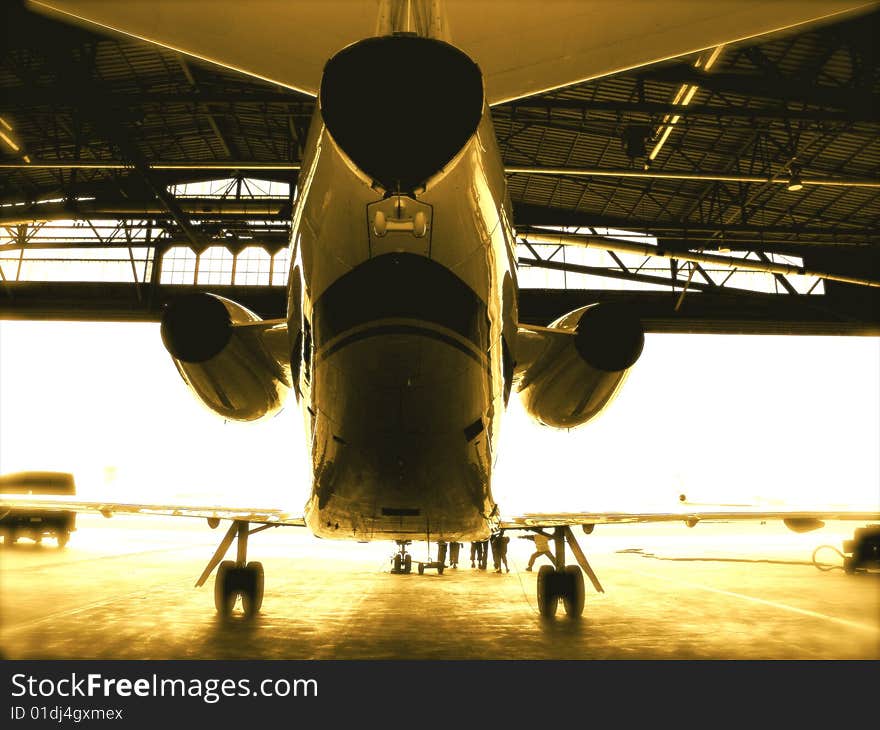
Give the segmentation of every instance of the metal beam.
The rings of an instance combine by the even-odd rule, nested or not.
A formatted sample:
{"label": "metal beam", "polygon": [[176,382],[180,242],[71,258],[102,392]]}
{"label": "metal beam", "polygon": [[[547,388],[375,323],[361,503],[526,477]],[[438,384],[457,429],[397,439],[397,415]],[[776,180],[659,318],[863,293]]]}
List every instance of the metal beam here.
{"label": "metal beam", "polygon": [[672,232],[686,239],[691,234],[719,232],[722,236],[727,233],[736,234],[795,236],[803,235],[831,237],[838,235],[871,238],[880,236],[878,228],[853,227],[845,223],[838,226],[786,225],[763,226],[759,224],[731,224],[685,220],[681,221],[635,219],[596,215],[595,213],[519,203],[514,203],[514,217],[517,227],[558,225],[565,226],[612,228],[647,232],[653,234]]}
{"label": "metal beam", "polygon": [[[224,171],[250,170],[285,171],[298,171],[302,166],[298,163],[232,160],[228,161],[198,161],[188,162],[172,161],[144,162],[147,170],[189,170]],[[35,160],[31,163],[5,162],[0,163],[0,169],[54,169],[58,170],[77,169],[121,170],[136,170],[137,166],[133,163],[120,160]]]}
{"label": "metal beam", "polygon": [[[507,165],[504,170],[508,174],[590,177],[600,177],[708,181],[775,184],[788,185],[788,177],[771,177],[726,173],[717,173],[698,171],[665,171],[626,169]],[[298,163],[278,163],[235,160],[211,162],[181,162],[169,161],[143,162],[146,170],[205,170],[224,171],[247,170],[273,170],[298,171],[302,166]],[[0,169],[82,169],[127,170],[138,169],[136,165],[117,160],[97,161],[84,161],[78,160],[60,161],[36,160],[31,163],[17,162],[0,162]],[[803,185],[839,186],[869,188],[880,188],[880,180],[860,178],[844,178],[802,177]]]}
{"label": "metal beam", "polygon": [[14,225],[39,221],[64,220],[166,218],[174,215],[166,208],[169,203],[175,207],[179,216],[213,219],[262,220],[287,221],[280,213],[287,204],[287,198],[190,198],[173,199],[159,186],[155,186],[157,198],[161,195],[168,200],[158,202],[153,200],[106,202],[98,201],[55,202],[30,205],[18,205],[0,208],[0,225]]}
{"label": "metal beam", "polygon": [[[704,292],[687,297],[678,313],[674,310],[675,298],[668,292],[522,289],[519,295],[520,322],[543,325],[578,307],[602,301],[627,303],[642,320],[647,332],[680,333],[827,335],[880,336],[880,310],[869,305],[853,309],[837,304],[827,295],[812,296],[807,299],[817,307],[804,306],[805,297],[793,297],[783,294],[762,295],[758,294],[739,295],[729,291]],[[0,319],[128,321],[160,321],[163,306],[178,296],[196,291],[210,291],[233,298],[265,318],[284,316],[287,288],[280,286],[191,286],[157,285],[154,296],[139,302],[130,283],[10,282],[6,287],[0,287]]]}
{"label": "metal beam", "polygon": [[880,280],[857,276],[850,276],[828,271],[812,270],[802,266],[769,262],[688,251],[670,251],[654,245],[608,239],[596,239],[575,234],[551,234],[531,234],[527,237],[530,242],[554,245],[573,245],[582,247],[651,256],[718,265],[728,268],[786,275],[790,274],[817,277],[839,282],[875,288],[880,288]]}
{"label": "metal beam", "polygon": [[0,109],[20,111],[23,106],[62,105],[80,106],[87,103],[112,101],[116,106],[138,106],[150,104],[163,105],[167,104],[200,106],[204,105],[273,104],[282,104],[288,107],[285,113],[309,118],[314,110],[314,99],[306,98],[294,91],[267,91],[257,88],[233,88],[222,90],[207,87],[200,91],[176,91],[162,92],[121,90],[117,91],[108,86],[100,96],[75,88],[35,86],[15,88],[5,89],[0,101]]}
{"label": "metal beam", "polygon": [[[850,122],[856,121],[875,122],[880,120],[880,113],[876,108],[864,107],[857,110],[860,114],[855,118],[852,111],[825,109],[790,109],[783,104],[758,108],[730,107],[692,104],[685,107],[662,102],[638,102],[611,100],[586,100],[547,98],[536,98],[516,101],[493,107],[492,114],[505,117],[522,110],[591,112],[595,111],[656,116],[675,114],[685,117],[705,117],[745,119]],[[294,92],[271,92],[256,90],[235,89],[228,91],[205,90],[200,92],[135,92],[123,91],[107,93],[101,101],[112,98],[114,104],[123,106],[160,105],[185,105],[204,108],[210,106],[228,107],[244,104],[282,104],[286,106],[285,114],[310,118],[314,110],[314,102],[303,99]],[[0,105],[0,110],[21,112],[22,107],[48,105],[55,106],[67,104],[79,106],[91,101],[78,89],[20,87],[5,90]],[[206,110],[207,114],[215,114],[216,110]]]}
{"label": "metal beam", "polygon": [[[522,266],[580,274],[584,274],[667,287],[673,289],[681,285],[673,279],[645,274],[641,274],[625,270],[618,270],[605,267],[598,267],[537,258],[519,257],[517,262]],[[700,291],[708,290],[715,287],[699,282],[692,282],[690,288]],[[753,292],[731,288],[730,291],[750,294]]]}
{"label": "metal beam", "polygon": [[683,117],[705,117],[773,120],[783,122],[787,120],[810,121],[837,121],[851,123],[855,121],[875,122],[880,120],[880,112],[876,109],[864,109],[859,119],[855,119],[852,112],[821,109],[790,109],[784,105],[766,107],[762,108],[715,106],[691,104],[687,106],[675,105],[671,103],[585,100],[545,98],[517,101],[504,105],[493,107],[493,115],[508,111],[513,114],[520,110],[539,110],[544,112],[563,111],[575,111],[587,114],[592,111],[601,111],[625,114],[641,114],[651,116],[677,115]]}
{"label": "metal beam", "polygon": [[804,307],[804,298],[781,294],[759,295],[739,295],[723,289],[688,296],[679,310],[675,310],[676,297],[667,292],[596,290],[569,290],[521,289],[519,302],[520,322],[544,326],[566,313],[585,305],[601,302],[624,302],[642,321],[646,331],[653,333],[812,335],[816,336],[833,335],[880,336],[880,310],[871,307],[849,308],[835,304],[829,296],[810,296],[810,302],[816,302],[816,307]]}
{"label": "metal beam", "polygon": [[[554,176],[563,175],[579,177],[609,177],[660,180],[683,180],[752,183],[788,185],[788,175],[772,177],[725,173],[719,172],[715,173],[698,171],[666,171],[619,169],[505,165],[506,174],[543,175]],[[880,188],[880,180],[860,178],[835,178],[801,177],[803,185],[839,186],[869,188]]]}

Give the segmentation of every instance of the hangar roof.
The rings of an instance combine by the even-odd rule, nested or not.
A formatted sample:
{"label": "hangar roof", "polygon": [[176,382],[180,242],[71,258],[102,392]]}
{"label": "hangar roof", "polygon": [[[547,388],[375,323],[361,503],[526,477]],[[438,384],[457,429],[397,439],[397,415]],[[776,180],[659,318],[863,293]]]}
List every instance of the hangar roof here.
{"label": "hangar roof", "polygon": [[[589,236],[611,227],[649,235],[668,251],[735,251],[757,260],[786,256],[810,268],[879,279],[880,153],[877,54],[874,42],[880,28],[880,10],[864,16],[821,28],[726,47],[493,107],[492,114],[506,167],[517,228],[525,235],[536,226],[568,226]],[[296,173],[314,102],[310,97],[219,67],[121,37],[103,36],[38,15],[9,3],[0,55],[0,219],[10,235],[0,248],[20,254],[32,242],[17,224],[51,214],[65,219],[142,221],[155,230],[156,255],[181,241],[198,250],[219,241],[234,252],[246,245],[253,220],[270,223],[260,242],[273,252],[285,245]],[[825,282],[825,293],[800,306],[804,296],[780,274],[772,308],[792,307],[793,315],[779,311],[771,316],[788,322],[815,321],[820,299],[828,331],[877,331],[877,297],[855,286]],[[767,310],[768,304],[724,288],[723,278],[697,263],[685,266],[672,258],[662,273],[677,298],[689,274],[696,290],[718,296],[710,316],[719,331],[749,331],[741,322]],[[291,183],[289,195],[254,196],[213,216],[169,190],[170,185],[219,177],[240,179],[246,176]],[[45,316],[49,288],[15,283],[5,271],[3,316]],[[545,321],[560,308],[596,293],[568,291],[524,294],[528,320]],[[523,256],[539,269],[575,265],[533,247]],[[662,320],[676,315],[654,295],[632,293]],[[612,281],[636,281],[634,268],[615,261],[607,267]],[[103,317],[123,317],[109,300]],[[805,183],[800,190],[789,190],[792,173]],[[717,324],[726,317],[740,323],[730,329]]]}

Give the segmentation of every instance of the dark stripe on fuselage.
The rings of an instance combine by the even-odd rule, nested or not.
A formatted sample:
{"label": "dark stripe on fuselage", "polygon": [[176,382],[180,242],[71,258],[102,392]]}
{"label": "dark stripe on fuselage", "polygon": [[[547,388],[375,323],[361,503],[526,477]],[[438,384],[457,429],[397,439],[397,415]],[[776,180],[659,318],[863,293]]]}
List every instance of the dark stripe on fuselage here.
{"label": "dark stripe on fuselage", "polygon": [[415,335],[440,341],[457,349],[481,365],[486,364],[487,356],[483,353],[478,354],[472,347],[451,336],[433,329],[416,325],[400,324],[390,324],[386,325],[378,325],[359,330],[347,336],[337,340],[333,345],[323,350],[318,349],[318,359],[323,360],[349,345],[362,340],[374,337],[388,335]]}
{"label": "dark stripe on fuselage", "polygon": [[[489,345],[489,323],[486,303],[463,281],[445,267],[423,256],[404,253],[392,253],[369,259],[335,281],[315,302],[313,310],[314,346],[319,350],[340,335],[354,328],[380,320],[395,319],[419,320],[451,330],[472,343],[479,352],[486,353]],[[430,329],[420,328],[419,334],[436,338],[444,337],[460,349],[464,348],[463,343]]]}

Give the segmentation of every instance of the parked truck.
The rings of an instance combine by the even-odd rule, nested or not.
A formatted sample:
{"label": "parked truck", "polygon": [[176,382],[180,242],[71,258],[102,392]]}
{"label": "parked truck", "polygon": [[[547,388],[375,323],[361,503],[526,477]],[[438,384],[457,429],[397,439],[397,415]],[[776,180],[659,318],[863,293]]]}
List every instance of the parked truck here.
{"label": "parked truck", "polygon": [[[44,537],[54,537],[59,547],[63,548],[69,540],[71,532],[75,530],[75,513],[71,511],[53,511],[37,509],[23,509],[15,508],[4,511],[0,508],[0,532],[6,545],[14,545],[19,538],[26,537],[39,544]],[[51,495],[71,497],[76,494],[74,478],[72,474],[60,472],[42,472],[31,471],[0,475],[0,495]]]}

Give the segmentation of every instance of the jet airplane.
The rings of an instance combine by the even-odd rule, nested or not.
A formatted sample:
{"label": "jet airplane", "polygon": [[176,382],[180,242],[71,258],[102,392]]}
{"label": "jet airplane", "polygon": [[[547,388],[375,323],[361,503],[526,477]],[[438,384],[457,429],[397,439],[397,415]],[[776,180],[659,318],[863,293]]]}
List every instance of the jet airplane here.
{"label": "jet airplane", "polygon": [[[411,540],[480,541],[501,530],[554,529],[557,564],[542,567],[536,586],[541,613],[552,616],[561,600],[567,613],[578,617],[584,608],[584,573],[602,590],[570,528],[616,522],[723,519],[878,519],[877,513],[828,512],[682,511],[665,514],[582,513],[504,517],[492,489],[493,466],[506,405],[515,388],[532,417],[552,428],[570,429],[590,421],[612,402],[644,348],[643,326],[626,308],[600,304],[582,307],[543,327],[520,324],[513,211],[490,112],[490,105],[688,53],[857,11],[865,4],[843,0],[765,3],[733,1],[638,4],[612,2],[534,4],[384,0],[379,3],[214,3],[157,1],[109,3],[92,0],[35,0],[33,8],[149,41],[318,97],[301,166],[292,229],[287,315],[268,322],[233,300],[205,292],[183,297],[169,304],[161,323],[162,339],[188,389],[222,418],[251,422],[279,411],[290,391],[302,410],[313,470],[311,493],[302,516],[273,511],[86,502],[60,498],[4,498],[5,507],[77,510],[193,515],[232,523],[197,585],[216,569],[215,600],[218,611],[229,611],[240,594],[246,614],[260,610],[264,581],[262,564],[248,561],[248,535],[272,525],[303,525],[321,538],[395,541],[404,548]],[[222,560],[235,541],[236,560]],[[578,564],[566,565],[567,546]]]}

